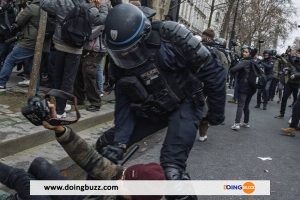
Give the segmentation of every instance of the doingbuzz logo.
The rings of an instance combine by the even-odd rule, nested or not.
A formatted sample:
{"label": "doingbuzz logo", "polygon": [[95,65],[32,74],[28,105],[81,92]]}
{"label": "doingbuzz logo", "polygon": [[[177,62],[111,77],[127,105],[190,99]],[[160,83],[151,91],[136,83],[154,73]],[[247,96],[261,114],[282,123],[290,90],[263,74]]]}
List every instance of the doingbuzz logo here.
{"label": "doingbuzz logo", "polygon": [[243,190],[243,192],[247,194],[251,194],[255,191],[255,187],[254,183],[250,182],[247,182],[242,185],[224,185],[224,190]]}

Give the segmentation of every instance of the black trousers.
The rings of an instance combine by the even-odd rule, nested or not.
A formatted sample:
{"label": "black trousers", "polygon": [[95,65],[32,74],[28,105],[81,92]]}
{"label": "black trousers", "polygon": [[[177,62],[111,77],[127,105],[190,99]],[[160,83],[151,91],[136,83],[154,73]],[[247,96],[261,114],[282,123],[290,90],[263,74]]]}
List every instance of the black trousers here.
{"label": "black trousers", "polygon": [[101,100],[98,89],[96,80],[97,76],[97,70],[104,55],[103,53],[91,52],[84,52],[82,56],[78,72],[76,78],[74,86],[74,94],[77,98],[79,103],[80,102],[84,102],[85,98],[89,101],[91,105],[100,106],[101,104]]}
{"label": "black trousers", "polygon": [[297,128],[299,123],[300,117],[300,90],[299,90],[297,98],[295,101],[294,106],[293,104],[292,117],[292,121],[290,125],[291,128]]}
{"label": "black trousers", "polygon": [[249,122],[250,114],[249,106],[251,101],[252,96],[255,94],[256,90],[254,89],[249,92],[250,93],[244,94],[245,93],[240,93],[238,99],[237,111],[236,114],[235,123],[240,123],[241,121],[242,115],[244,112],[244,123],[248,123]]}
{"label": "black trousers", "polygon": [[[55,64],[53,67],[53,81],[54,87],[55,89],[59,89],[65,91],[65,92],[73,94],[73,87],[77,72],[80,61],[80,59],[81,55],[73,54],[68,53],[56,50],[55,53]],[[56,98],[56,108],[57,114],[63,114],[66,104],[67,100],[59,98]]]}
{"label": "black trousers", "polygon": [[285,114],[285,112],[287,101],[291,94],[292,94],[295,101],[297,98],[297,96],[299,85],[294,83],[289,83],[289,81],[286,85],[285,83],[284,89],[281,105],[280,114],[283,115]]}
{"label": "black trousers", "polygon": [[274,99],[276,92],[276,88],[279,82],[279,79],[273,78],[271,84],[269,92],[269,95],[270,99]]}
{"label": "black trousers", "polygon": [[[270,90],[272,81],[272,78],[269,78],[266,83],[265,87],[263,89],[259,89],[257,92],[257,105],[261,106],[260,105],[262,102],[264,106],[266,106],[269,100],[270,95],[268,94],[270,94]],[[263,99],[263,103],[262,101]]]}
{"label": "black trousers", "polygon": [[[168,117],[164,120],[161,120],[153,122],[148,119],[138,118],[137,116],[134,129],[130,139],[128,145],[129,146],[158,131],[166,127],[168,127],[167,133],[165,138],[163,144],[161,151],[160,160],[162,166],[168,166],[168,164],[173,164],[185,170],[186,166],[186,162],[188,158],[190,151],[193,146],[200,121],[202,117],[202,113],[199,109],[195,109],[193,103],[189,101],[185,101],[181,104],[180,108],[175,111]],[[116,140],[115,133],[116,128],[115,127],[105,132],[99,139],[107,141],[106,145],[111,144]]]}

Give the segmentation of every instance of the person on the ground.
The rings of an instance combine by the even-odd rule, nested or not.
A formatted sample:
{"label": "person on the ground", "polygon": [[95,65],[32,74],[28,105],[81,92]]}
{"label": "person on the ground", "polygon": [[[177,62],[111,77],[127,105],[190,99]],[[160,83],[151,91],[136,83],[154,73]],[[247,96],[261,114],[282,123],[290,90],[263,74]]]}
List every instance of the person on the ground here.
{"label": "person on the ground", "polygon": [[[46,129],[53,130],[55,133],[56,139],[76,164],[78,164],[88,175],[90,177],[95,180],[165,180],[165,177],[163,169],[158,163],[139,164],[133,165],[126,168],[115,164],[100,154],[69,127],[65,126],[52,126],[44,120],[43,125]],[[53,199],[58,200],[79,200],[90,199],[99,200],[103,199],[103,196],[57,196],[53,197],[47,196],[30,196],[30,180],[66,180],[68,177],[61,176],[57,168],[42,158],[36,158],[30,165],[28,172],[25,172],[24,170],[12,167],[0,162],[0,182],[8,187],[17,191],[17,194],[3,194],[8,200],[49,200]],[[121,197],[113,196],[109,199],[118,199],[149,200],[147,199],[158,200],[163,196],[127,196]],[[57,118],[54,104],[49,103],[50,112],[51,118]]]}

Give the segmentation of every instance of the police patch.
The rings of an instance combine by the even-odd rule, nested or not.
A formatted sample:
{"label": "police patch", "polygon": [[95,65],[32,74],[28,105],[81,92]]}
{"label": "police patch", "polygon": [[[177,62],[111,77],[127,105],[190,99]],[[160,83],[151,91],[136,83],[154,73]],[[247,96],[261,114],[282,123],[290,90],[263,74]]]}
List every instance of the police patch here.
{"label": "police patch", "polygon": [[118,36],[118,31],[116,30],[111,30],[110,33],[110,37],[111,35],[112,40],[116,40]]}

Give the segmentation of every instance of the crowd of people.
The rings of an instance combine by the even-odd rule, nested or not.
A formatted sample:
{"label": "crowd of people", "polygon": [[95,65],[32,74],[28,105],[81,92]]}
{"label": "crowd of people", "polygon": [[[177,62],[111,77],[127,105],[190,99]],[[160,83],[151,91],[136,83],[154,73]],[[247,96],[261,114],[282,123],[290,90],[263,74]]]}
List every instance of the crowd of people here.
{"label": "crowd of people", "polygon": [[[1,0],[0,21],[1,19],[0,42],[1,63],[0,80],[0,92],[5,92],[7,83],[15,65],[24,71],[19,74],[25,78],[19,85],[28,85],[39,26],[40,9],[46,10],[48,16],[39,81],[39,85],[45,84],[50,88],[58,89],[76,96],[79,104],[84,104],[86,97],[89,103],[86,107],[87,111],[95,112],[101,110],[101,100],[106,82],[106,89],[115,91],[115,126],[105,132],[96,142],[96,149],[90,146],[69,127],[60,125],[54,126],[44,121],[44,127],[54,131],[57,140],[72,159],[87,172],[89,179],[112,180],[191,180],[186,170],[186,163],[198,131],[200,142],[206,141],[209,126],[224,124],[225,114],[226,88],[234,88],[234,95],[231,101],[237,104],[236,118],[231,129],[238,131],[241,127],[250,128],[250,101],[257,92],[257,108],[268,109],[268,101],[273,101],[278,93],[278,101],[281,105],[280,114],[275,118],[283,118],[289,97],[293,93],[292,114],[290,128],[283,128],[283,135],[294,136],[299,127],[300,109],[300,49],[296,50],[288,49],[285,54],[278,55],[275,50],[263,50],[263,57],[259,56],[256,48],[251,46],[242,46],[240,55],[234,51],[226,48],[228,42],[224,39],[215,37],[215,31],[209,28],[200,33],[193,33],[181,24],[171,21],[154,21],[155,10],[140,5],[140,1],[131,1],[128,5],[121,1],[93,0],[89,1],[61,0],[37,0],[16,2],[12,0]],[[0,200],[9,199],[54,199],[49,196],[29,196],[29,181],[34,179],[43,180],[62,180],[67,178],[60,175],[59,170],[40,157],[33,161],[28,172],[0,163],[0,182],[17,191],[15,195],[4,193],[0,195]],[[154,163],[136,165],[126,168],[116,165],[124,156],[131,145],[165,127],[169,127],[160,154],[160,164]],[[52,118],[66,118],[69,105],[66,100],[56,96],[56,104],[48,103]],[[160,199],[162,196],[131,196],[124,199]],[[193,196],[167,196],[166,199],[197,199]],[[55,199],[91,199],[91,197],[59,197]],[[104,197],[94,197],[101,200]]]}

